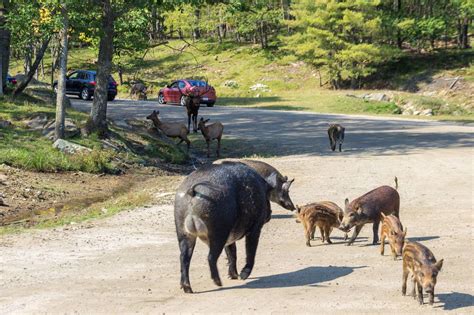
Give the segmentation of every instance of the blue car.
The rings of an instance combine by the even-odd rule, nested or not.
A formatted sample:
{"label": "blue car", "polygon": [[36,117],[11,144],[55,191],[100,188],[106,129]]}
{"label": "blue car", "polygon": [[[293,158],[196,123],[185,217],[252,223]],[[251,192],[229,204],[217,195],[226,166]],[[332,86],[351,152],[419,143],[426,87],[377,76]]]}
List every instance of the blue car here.
{"label": "blue car", "polygon": [[[76,95],[80,98],[84,100],[90,100],[94,94],[96,83],[96,71],[84,70],[77,70],[72,72],[67,76],[66,83],[66,94]],[[117,94],[117,85],[118,85],[112,76],[109,76],[108,95],[108,101],[113,101]],[[55,91],[57,92],[57,81],[54,81],[53,86]]]}

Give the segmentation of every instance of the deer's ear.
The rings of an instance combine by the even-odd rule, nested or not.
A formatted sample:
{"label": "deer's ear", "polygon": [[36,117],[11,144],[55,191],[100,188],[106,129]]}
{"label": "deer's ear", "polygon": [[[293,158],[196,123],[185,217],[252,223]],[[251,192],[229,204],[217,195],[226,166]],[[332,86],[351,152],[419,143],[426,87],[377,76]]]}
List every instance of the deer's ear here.
{"label": "deer's ear", "polygon": [[203,122],[205,123],[209,122],[210,119],[207,119]]}

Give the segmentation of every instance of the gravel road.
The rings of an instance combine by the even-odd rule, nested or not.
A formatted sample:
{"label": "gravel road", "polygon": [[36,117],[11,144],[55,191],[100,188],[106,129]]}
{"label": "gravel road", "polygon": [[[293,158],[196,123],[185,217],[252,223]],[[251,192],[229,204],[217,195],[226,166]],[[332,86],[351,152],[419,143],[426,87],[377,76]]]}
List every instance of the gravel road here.
{"label": "gravel road", "polygon": [[[224,122],[227,139],[244,139],[258,154],[261,146],[273,157],[262,159],[278,168],[283,174],[296,179],[291,191],[294,202],[298,204],[330,199],[342,206],[345,197],[352,199],[380,185],[393,185],[394,175],[399,178],[401,201],[400,219],[408,229],[408,239],[422,242],[432,250],[438,259],[445,258],[443,269],[439,275],[434,306],[419,306],[415,300],[401,295],[402,262],[379,254],[379,247],[371,245],[371,228],[366,226],[353,246],[345,247],[341,231],[333,231],[333,245],[322,245],[318,238],[310,249],[305,246],[302,225],[296,223],[290,212],[273,204],[273,218],[263,229],[254,271],[247,281],[226,279],[226,260],[221,256],[219,267],[224,286],[220,288],[215,287],[209,275],[206,246],[200,242],[196,247],[191,266],[191,283],[196,294],[186,295],[179,289],[179,259],[171,203],[122,212],[113,217],[60,228],[3,236],[0,240],[0,313],[175,313],[180,312],[217,313],[315,313],[439,313],[445,311],[470,314],[474,313],[473,171],[473,127],[461,124],[340,115],[320,115],[311,113],[217,107],[201,109],[203,116]],[[176,106],[160,106],[151,102],[116,101],[109,105],[109,116],[115,119],[142,118],[152,110],[159,108],[164,117],[184,120],[184,109]],[[338,122],[346,126],[346,140],[343,153],[333,153],[329,149],[326,131],[329,122]],[[242,241],[237,244],[239,267],[243,267],[244,245]],[[73,101],[74,107],[88,111],[90,102]]]}

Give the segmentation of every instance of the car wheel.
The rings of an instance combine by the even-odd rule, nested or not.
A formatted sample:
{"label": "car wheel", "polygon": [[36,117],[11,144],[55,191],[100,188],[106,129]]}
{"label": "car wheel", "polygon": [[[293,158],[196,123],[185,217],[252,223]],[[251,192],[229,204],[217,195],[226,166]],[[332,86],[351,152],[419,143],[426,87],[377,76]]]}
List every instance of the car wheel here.
{"label": "car wheel", "polygon": [[80,97],[82,100],[90,100],[91,98],[91,96],[87,88],[84,88],[81,90]]}
{"label": "car wheel", "polygon": [[211,102],[207,104],[207,107],[213,107],[215,103],[216,102]]}
{"label": "car wheel", "polygon": [[108,97],[108,101],[114,101],[114,100],[116,96],[114,95],[109,95]]}
{"label": "car wheel", "polygon": [[185,95],[181,96],[180,100],[180,104],[181,106],[185,106],[186,104],[185,100],[185,96],[183,96]]}
{"label": "car wheel", "polygon": [[158,103],[161,104],[161,105],[166,103],[164,97],[164,96],[161,92],[158,96]]}

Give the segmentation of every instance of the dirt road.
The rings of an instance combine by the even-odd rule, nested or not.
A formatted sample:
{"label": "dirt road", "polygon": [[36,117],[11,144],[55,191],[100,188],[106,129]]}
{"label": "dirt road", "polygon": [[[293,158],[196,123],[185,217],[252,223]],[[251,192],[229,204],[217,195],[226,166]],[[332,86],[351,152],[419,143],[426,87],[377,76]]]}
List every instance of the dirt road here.
{"label": "dirt road", "polygon": [[[394,175],[399,178],[401,201],[400,219],[408,229],[408,239],[420,241],[431,249],[438,259],[445,258],[445,263],[438,279],[434,306],[425,305],[421,307],[411,298],[401,296],[401,262],[379,254],[379,247],[371,245],[371,228],[366,226],[354,246],[344,246],[341,231],[333,231],[334,245],[322,245],[317,239],[311,248],[305,246],[302,226],[296,223],[289,212],[273,204],[273,218],[263,229],[254,271],[247,281],[226,279],[226,259],[221,255],[219,265],[224,288],[216,288],[210,278],[206,260],[207,248],[202,242],[197,244],[191,267],[191,283],[196,294],[184,295],[179,288],[178,252],[171,203],[121,213],[111,218],[49,230],[42,230],[24,234],[3,236],[0,240],[0,313],[159,313],[179,312],[286,313],[334,312],[339,313],[404,313],[453,311],[457,313],[473,313],[474,288],[473,259],[473,128],[454,124],[359,117],[245,109],[205,108],[202,113],[225,124],[227,134],[238,139],[242,138],[256,149],[263,147],[275,156],[264,160],[276,166],[283,174],[296,178],[291,194],[297,204],[321,200],[331,200],[341,205],[345,197],[354,198],[379,185],[393,184]],[[330,153],[325,133],[327,122],[338,121],[347,126],[345,152]],[[110,106],[110,115],[117,117],[145,116],[154,105],[117,102]],[[177,107],[163,107],[161,111],[167,117],[180,117],[184,109]],[[244,245],[242,241],[237,244],[239,267],[243,267]],[[91,103],[74,104],[84,109]]]}

